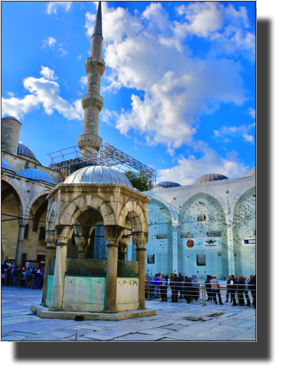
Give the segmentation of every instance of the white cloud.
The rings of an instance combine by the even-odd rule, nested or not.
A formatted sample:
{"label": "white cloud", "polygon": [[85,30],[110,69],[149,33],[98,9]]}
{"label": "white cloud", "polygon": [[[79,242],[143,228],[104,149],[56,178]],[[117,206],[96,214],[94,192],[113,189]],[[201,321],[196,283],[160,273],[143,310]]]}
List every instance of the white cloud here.
{"label": "white cloud", "polygon": [[[167,145],[169,152],[185,143],[190,144],[195,133],[200,115],[212,113],[218,109],[221,103],[243,104],[246,100],[246,93],[241,75],[243,69],[238,61],[231,59],[216,59],[216,55],[208,55],[204,60],[189,54],[188,49],[183,48],[183,38],[195,33],[213,40],[219,40],[213,34],[222,33],[227,22],[241,28],[248,23],[246,11],[243,7],[237,11],[231,6],[226,7],[219,3],[195,3],[177,8],[184,20],[174,24],[169,22],[167,13],[160,3],[151,3],[142,14],[132,14],[125,8],[110,8],[104,2],[103,11],[103,26],[106,69],[105,78],[110,85],[102,89],[102,92],[116,92],[123,87],[133,89],[131,100],[131,110],[115,112],[116,127],[122,134],[128,134],[132,129],[144,135],[149,144],[163,143]],[[96,14],[86,13],[86,33],[91,36]]]}
{"label": "white cloud", "polygon": [[78,59],[82,59],[82,55],[81,54],[76,58]]}
{"label": "white cloud", "polygon": [[252,108],[249,108],[248,112],[246,113],[249,114],[254,120],[256,116],[256,110]]}
{"label": "white cloud", "polygon": [[14,93],[10,92],[6,92],[7,95],[11,97],[14,97]]}
{"label": "white cloud", "polygon": [[42,106],[46,114],[51,115],[55,110],[69,120],[83,120],[83,111],[81,103],[81,100],[76,100],[71,104],[59,96],[59,85],[51,78],[47,78],[48,76],[52,76],[56,78],[53,71],[46,67],[42,67],[41,74],[44,76],[40,78],[29,77],[24,79],[23,84],[25,89],[30,92],[30,95],[26,95],[23,99],[18,98],[2,99],[2,113],[5,115],[11,115],[16,117],[19,119],[34,109],[38,109]]}
{"label": "white cloud", "polygon": [[48,37],[47,39],[43,39],[43,46],[40,48],[44,49],[48,47],[51,48],[55,48],[57,53],[62,57],[67,54],[67,51],[63,48],[64,44],[60,43],[57,45],[56,46],[57,40],[57,39],[53,37]]}
{"label": "white cloud", "polygon": [[58,50],[57,50],[61,57],[62,57],[68,54],[68,53],[63,47],[62,49],[61,43],[58,48]]}
{"label": "white cloud", "polygon": [[82,76],[80,80],[81,86],[82,89],[86,87],[88,82],[88,76]]}
{"label": "white cloud", "polygon": [[249,134],[249,131],[255,128],[255,123],[248,125],[243,125],[236,127],[237,126],[229,127],[223,127],[219,130],[214,130],[214,137],[218,140],[225,142],[230,142],[230,138],[233,137],[237,137],[242,136],[246,141],[251,143],[254,144],[254,136]]}
{"label": "white cloud", "polygon": [[53,13],[57,15],[57,9],[60,8],[65,9],[63,10],[68,11],[70,9],[72,2],[50,2],[47,4],[46,13],[49,14]]}
{"label": "white cloud", "polygon": [[187,37],[195,35],[206,39],[212,43],[212,53],[227,55],[242,54],[246,56],[249,60],[254,61],[255,57],[255,35],[248,30],[249,26],[249,22],[246,7],[240,7],[237,11],[231,3],[227,6],[217,2],[206,3],[208,2],[197,2],[181,6],[177,8],[178,14],[184,17],[183,22],[176,22],[174,28],[174,32],[177,39],[184,39]]}
{"label": "white cloud", "polygon": [[116,122],[117,118],[118,120],[118,115],[116,112],[108,110],[109,109],[103,108],[100,114],[100,119],[104,122],[105,122],[110,126],[115,126]]}
{"label": "white cloud", "polygon": [[194,146],[195,151],[200,151],[204,154],[199,158],[197,158],[193,155],[188,158],[182,157],[177,161],[177,165],[171,168],[158,170],[158,181],[171,181],[179,183],[182,185],[190,185],[194,183],[196,179],[205,174],[210,173],[217,173],[222,174],[230,178],[240,177],[245,176],[250,169],[238,160],[237,153],[235,152],[228,153],[226,158],[222,158],[214,149],[208,147],[206,143],[199,141]]}
{"label": "white cloud", "polygon": [[55,43],[56,45],[57,40],[53,37],[48,37],[48,38],[43,40],[43,44],[42,48],[46,48],[47,46],[50,47],[54,47]]}
{"label": "white cloud", "polygon": [[40,72],[43,77],[50,80],[55,80],[59,78],[54,74],[54,70],[50,69],[47,67],[41,66],[41,72]]}

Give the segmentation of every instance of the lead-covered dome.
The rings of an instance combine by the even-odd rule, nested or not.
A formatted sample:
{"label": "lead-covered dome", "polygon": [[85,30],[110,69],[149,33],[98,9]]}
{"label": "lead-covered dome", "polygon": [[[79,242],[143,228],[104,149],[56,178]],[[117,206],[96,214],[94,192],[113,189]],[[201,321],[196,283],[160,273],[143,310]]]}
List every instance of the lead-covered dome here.
{"label": "lead-covered dome", "polygon": [[203,183],[208,182],[218,181],[221,180],[228,179],[228,177],[221,174],[213,173],[208,173],[198,178],[194,183],[195,184]]}
{"label": "lead-covered dome", "polygon": [[42,170],[38,169],[37,169],[27,168],[29,169],[25,169],[18,173],[16,174],[20,176],[38,181],[42,181],[50,183],[56,185],[56,184],[51,176],[47,173]]}
{"label": "lead-covered dome", "polygon": [[1,158],[1,168],[7,169],[8,170],[13,171],[11,167],[7,161],[3,158]]}
{"label": "lead-covered dome", "polygon": [[175,182],[167,181],[163,182],[161,182],[155,185],[152,190],[158,190],[168,188],[177,187],[181,186],[181,185]]}
{"label": "lead-covered dome", "polygon": [[248,172],[246,176],[252,176],[256,175],[256,168],[254,168],[249,172]]}
{"label": "lead-covered dome", "polygon": [[65,180],[64,184],[69,184],[73,183],[78,184],[78,183],[115,184],[120,184],[132,189],[133,187],[129,180],[125,175],[125,174],[106,166],[89,166],[78,170],[73,173]]}
{"label": "lead-covered dome", "polygon": [[17,150],[17,154],[26,156],[27,157],[31,158],[36,160],[36,157],[32,151],[26,146],[21,143],[19,143],[18,146]]}

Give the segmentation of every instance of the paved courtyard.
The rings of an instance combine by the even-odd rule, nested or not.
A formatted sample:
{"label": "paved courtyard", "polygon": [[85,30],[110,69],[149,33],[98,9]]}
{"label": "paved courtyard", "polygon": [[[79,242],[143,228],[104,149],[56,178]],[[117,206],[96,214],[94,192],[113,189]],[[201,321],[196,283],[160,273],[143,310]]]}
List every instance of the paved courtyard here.
{"label": "paved courtyard", "polygon": [[201,300],[196,303],[187,304],[184,300],[180,300],[176,303],[171,303],[169,297],[167,303],[156,300],[146,301],[146,308],[157,310],[155,316],[118,321],[85,321],[42,319],[32,313],[30,309],[32,304],[40,304],[43,291],[12,287],[2,287],[2,341],[252,341],[256,340],[256,331],[255,327],[256,319],[256,310],[251,307],[232,307],[230,303],[219,305],[207,302],[207,306],[203,306]]}

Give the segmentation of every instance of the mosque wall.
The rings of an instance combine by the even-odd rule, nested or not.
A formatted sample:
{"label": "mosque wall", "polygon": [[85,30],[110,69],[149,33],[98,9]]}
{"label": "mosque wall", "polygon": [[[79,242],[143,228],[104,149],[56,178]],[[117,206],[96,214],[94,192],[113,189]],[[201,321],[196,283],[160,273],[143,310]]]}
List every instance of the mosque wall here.
{"label": "mosque wall", "polygon": [[[256,272],[255,223],[256,214],[255,205],[255,176],[245,177],[210,182],[143,192],[152,197],[149,206],[149,240],[147,246],[147,255],[155,255],[155,264],[150,264],[146,259],[146,272],[151,276],[159,272],[169,275],[172,271],[176,273],[181,272],[185,275],[195,275],[199,278],[205,278],[206,274],[217,275],[218,279],[226,279],[231,274],[248,276]],[[177,229],[177,265],[174,260],[175,242],[173,238],[175,234],[174,229]],[[163,240],[157,240],[157,234],[164,233],[168,237]],[[162,213],[168,213],[163,218]]]}

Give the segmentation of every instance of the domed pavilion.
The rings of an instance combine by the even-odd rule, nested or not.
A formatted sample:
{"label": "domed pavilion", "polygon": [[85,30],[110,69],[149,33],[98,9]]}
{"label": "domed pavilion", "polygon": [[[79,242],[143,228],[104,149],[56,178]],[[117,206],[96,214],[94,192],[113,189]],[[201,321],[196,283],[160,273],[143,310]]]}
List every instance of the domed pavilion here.
{"label": "domed pavilion", "polygon": [[[44,286],[43,301],[51,310],[65,311],[114,313],[125,311],[145,309],[145,248],[148,238],[148,209],[149,197],[133,189],[131,183],[123,173],[105,166],[89,166],[76,171],[54,189],[48,197],[48,209],[46,231],[46,237],[47,245],[52,247],[51,252],[47,254],[47,265],[51,265],[55,252],[53,248],[56,244],[56,253],[54,271],[47,275]],[[105,236],[107,243],[107,259],[84,258],[93,230],[100,224],[104,224]],[[136,247],[137,255],[137,261],[125,261],[125,252],[131,236]],[[78,248],[78,258],[67,258],[67,251],[68,241],[73,237]]]}

